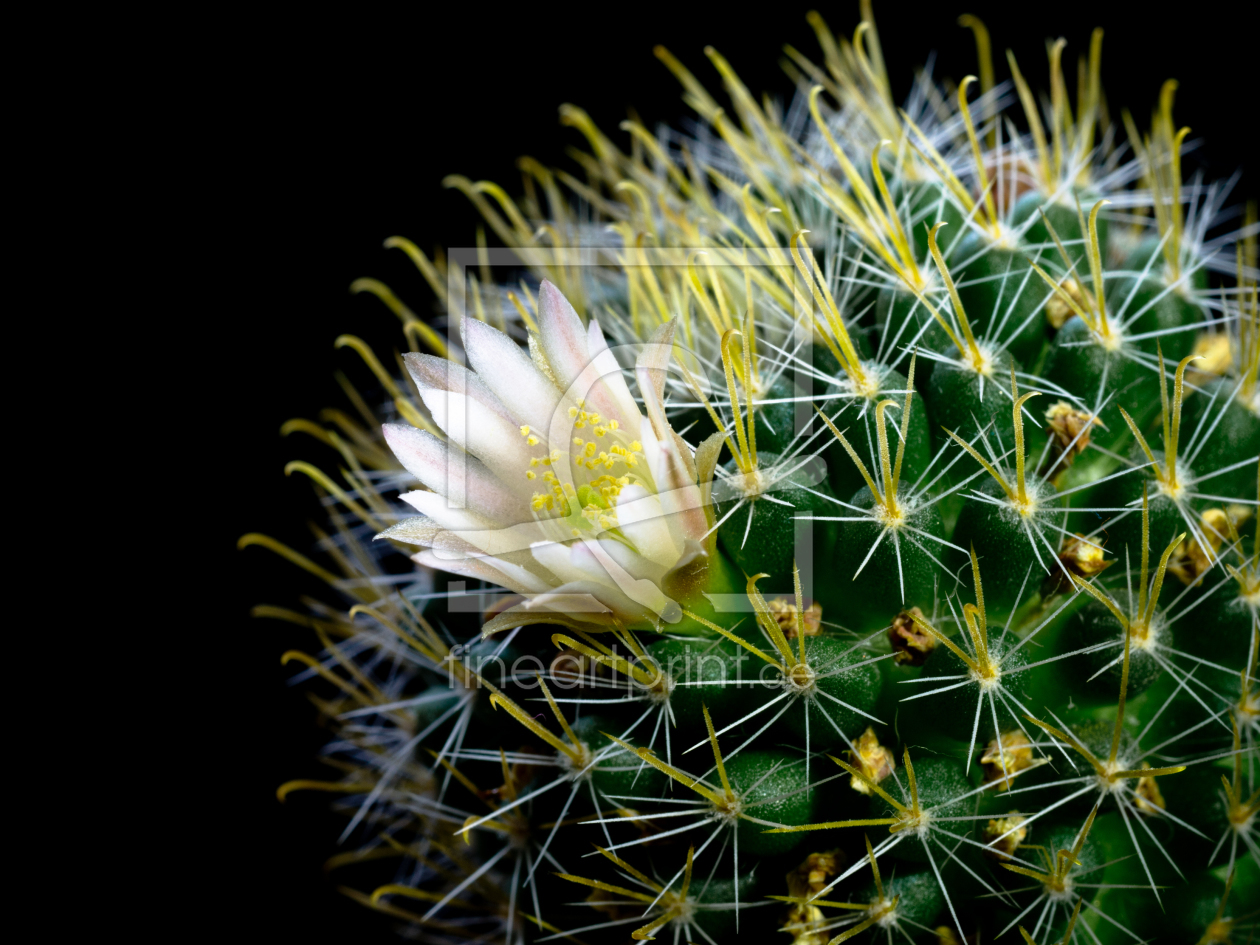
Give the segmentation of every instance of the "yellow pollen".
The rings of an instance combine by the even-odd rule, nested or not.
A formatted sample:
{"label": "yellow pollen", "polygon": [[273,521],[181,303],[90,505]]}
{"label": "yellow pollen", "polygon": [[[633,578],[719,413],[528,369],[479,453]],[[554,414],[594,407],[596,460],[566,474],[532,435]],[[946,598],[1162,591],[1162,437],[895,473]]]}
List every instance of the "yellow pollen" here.
{"label": "yellow pollen", "polygon": [[536,474],[531,470],[526,470],[526,476],[527,480],[533,480],[537,478]]}

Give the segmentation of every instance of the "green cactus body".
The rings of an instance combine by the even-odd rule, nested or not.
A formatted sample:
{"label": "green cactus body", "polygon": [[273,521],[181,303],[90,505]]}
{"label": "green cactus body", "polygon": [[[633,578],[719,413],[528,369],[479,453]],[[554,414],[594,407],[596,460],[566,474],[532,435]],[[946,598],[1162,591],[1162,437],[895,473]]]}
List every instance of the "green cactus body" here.
{"label": "green cactus body", "polygon": [[[338,340],[365,362],[349,408],[285,424],[327,455],[288,467],[313,479],[329,521],[309,554],[253,532],[240,542],[276,552],[327,583],[330,599],[303,613],[272,605],[257,612],[312,629],[314,644],[283,655],[313,682],[332,774],[279,787],[332,793],[349,820],[337,883],[411,938],[524,945],[548,940],[828,942],[1245,942],[1256,927],[1260,718],[1260,559],[1257,554],[1260,352],[1253,213],[1236,222],[1214,186],[1183,187],[1172,84],[1164,87],[1148,133],[1110,124],[1101,89],[1101,32],[1096,33],[1069,96],[1061,41],[1049,47],[1049,77],[995,76],[987,30],[972,16],[981,76],[941,85],[924,75],[904,111],[896,108],[868,4],[861,25],[839,42],[814,13],[822,64],[789,50],[803,87],[791,109],[767,108],[716,50],[707,50],[731,102],[719,101],[679,59],[659,48],[704,132],[656,132],[629,120],[616,138],[573,105],[561,114],[590,144],[578,177],[523,160],[524,194],[451,176],[520,264],[509,287],[479,279],[455,293],[461,269],[396,236],[458,329],[441,335],[376,280],[356,281],[402,317],[409,350],[396,364],[349,334]],[[384,390],[376,414],[362,382]]]}
{"label": "green cactus body", "polygon": [[[843,522],[826,585],[836,590],[823,601],[832,605],[849,629],[859,632],[869,632],[885,626],[902,606],[930,606],[943,575],[938,563],[941,547],[932,539],[943,540],[944,530],[939,511],[920,502],[904,501],[904,521],[891,528],[876,515],[869,514],[860,520]],[[864,487],[851,497],[849,515],[855,510],[871,511],[878,504],[868,487]],[[863,594],[855,594],[850,590],[854,584],[865,589]]]}
{"label": "green cactus body", "polygon": [[954,254],[960,268],[959,295],[966,310],[991,339],[1001,339],[1012,356],[1019,361],[1035,362],[1047,337],[1043,309],[1052,292],[1031,268],[1030,260],[1039,258],[1039,251],[996,244],[979,234],[971,233],[960,242]]}
{"label": "green cactus body", "polygon": [[[734,564],[747,574],[769,574],[775,590],[790,592],[792,565],[794,559],[798,518],[833,515],[836,507],[826,479],[807,485],[797,485],[805,476],[790,477],[773,485],[772,491],[744,499],[741,507],[735,508],[741,500],[718,501],[713,508],[719,520],[725,517],[726,521],[718,527],[718,534],[724,550]],[[817,558],[826,559],[835,545],[835,526],[822,525],[810,536]],[[735,474],[737,470],[732,462],[728,470]]]}

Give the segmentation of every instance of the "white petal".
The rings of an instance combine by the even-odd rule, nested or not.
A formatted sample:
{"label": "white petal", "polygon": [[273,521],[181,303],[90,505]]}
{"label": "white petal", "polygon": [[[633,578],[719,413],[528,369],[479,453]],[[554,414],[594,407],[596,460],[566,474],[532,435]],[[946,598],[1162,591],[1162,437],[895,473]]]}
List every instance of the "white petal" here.
{"label": "white petal", "polygon": [[446,536],[454,537],[482,554],[501,556],[528,551],[534,543],[545,540],[543,529],[534,521],[508,526],[501,526],[480,516],[462,510],[449,508],[444,498],[432,492],[410,492],[400,497],[443,527]]}
{"label": "white petal", "polygon": [[443,358],[417,353],[408,353],[402,357],[408,371],[422,393],[427,389],[445,390],[469,396],[504,418],[512,421],[512,416],[481,378],[461,365]]}
{"label": "white petal", "polygon": [[628,426],[639,413],[639,409],[626,383],[624,372],[608,347],[598,322],[592,319],[588,328],[588,347],[592,360],[601,378],[601,385],[606,391],[607,405],[599,407],[603,412],[608,413],[617,418],[623,426]]}
{"label": "white petal", "polygon": [[[559,542],[544,541],[531,545],[531,553],[536,560],[556,577],[558,584],[591,580],[591,574],[576,567],[570,560],[570,546]],[[594,578],[598,580],[600,575],[596,574]]]}
{"label": "white petal", "polygon": [[451,500],[448,504],[458,507],[462,505],[494,521],[504,524],[530,521],[532,517],[527,503],[516,493],[506,488],[480,461],[449,445],[431,433],[403,424],[387,424],[382,427],[385,439],[395,456],[412,475],[427,487]]}
{"label": "white petal", "polygon": [[642,556],[666,568],[671,567],[683,549],[673,541],[660,501],[637,483],[623,487],[616,501],[617,520],[622,531]]}
{"label": "white petal", "polygon": [[430,551],[422,551],[411,557],[413,561],[430,568],[472,578],[503,587],[520,594],[536,594],[546,592],[552,588],[547,583],[524,569],[492,558],[483,557],[460,560],[448,560],[440,558]]}
{"label": "white petal", "polygon": [[676,320],[672,320],[658,328],[640,350],[636,360],[635,373],[648,416],[651,420],[658,439],[664,440],[669,424],[664,411],[663,398],[668,366],[671,359]]}
{"label": "white petal", "polygon": [[540,337],[547,360],[562,387],[566,390],[580,374],[590,361],[585,328],[573,307],[554,285],[544,279],[540,286],[538,301]]}
{"label": "white petal", "polygon": [[528,424],[540,432],[547,431],[560,407],[560,393],[555,386],[534,364],[524,350],[506,335],[477,319],[464,319],[463,331],[468,359],[479,377],[519,424]]}
{"label": "white petal", "polygon": [[638,617],[638,612],[630,609],[635,605],[625,597],[610,603],[603,599],[609,595],[607,589],[593,582],[583,581],[570,583],[529,598],[523,603],[511,608],[511,612],[526,613],[542,611],[568,615],[582,615],[576,618],[582,622],[607,623],[596,615],[611,615],[615,610]]}
{"label": "white petal", "polygon": [[470,510],[451,507],[446,497],[436,492],[420,491],[412,491],[400,495],[401,499],[445,529],[454,531],[491,529],[496,527],[496,522]]}
{"label": "white petal", "polygon": [[477,457],[502,482],[519,495],[528,495],[533,493],[526,476],[532,453],[514,422],[497,414],[472,397],[441,390],[430,389],[423,393],[423,398],[435,421],[453,444]]}
{"label": "white petal", "polygon": [[538,544],[532,550],[535,558],[568,585],[587,583],[597,597],[620,613],[637,616],[663,617],[673,623],[678,617],[678,605],[660,591],[659,581],[662,571],[632,552],[620,543],[610,540],[576,542],[568,546],[555,543]]}
{"label": "white petal", "polygon": [[661,591],[661,571],[620,543],[610,540],[578,542],[573,546],[570,559],[575,566],[592,573],[602,573],[619,594],[630,600],[639,612],[661,618],[670,623],[678,622],[682,615],[680,606]]}

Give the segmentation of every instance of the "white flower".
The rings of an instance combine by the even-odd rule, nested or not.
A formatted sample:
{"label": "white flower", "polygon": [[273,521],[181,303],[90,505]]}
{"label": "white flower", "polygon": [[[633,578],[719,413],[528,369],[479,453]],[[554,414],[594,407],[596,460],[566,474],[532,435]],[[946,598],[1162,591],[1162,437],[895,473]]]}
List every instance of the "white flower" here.
{"label": "white flower", "polygon": [[644,418],[596,321],[585,328],[572,306],[551,283],[543,281],[539,293],[539,332],[528,353],[504,334],[476,319],[463,319],[464,346],[472,371],[452,361],[421,354],[405,355],[405,363],[445,440],[410,426],[385,424],[384,436],[400,462],[430,491],[408,492],[401,497],[422,514],[384,531],[381,536],[425,547],[413,559],[421,564],[499,585],[524,596],[526,601],[486,625],[486,632],[523,623],[558,623],[596,630],[641,623],[678,622],[683,612],[671,593],[707,565],[706,539],[711,525],[691,452],[666,421],[662,392],[673,343],[674,323],[665,324],[638,353],[635,371],[648,416]]}

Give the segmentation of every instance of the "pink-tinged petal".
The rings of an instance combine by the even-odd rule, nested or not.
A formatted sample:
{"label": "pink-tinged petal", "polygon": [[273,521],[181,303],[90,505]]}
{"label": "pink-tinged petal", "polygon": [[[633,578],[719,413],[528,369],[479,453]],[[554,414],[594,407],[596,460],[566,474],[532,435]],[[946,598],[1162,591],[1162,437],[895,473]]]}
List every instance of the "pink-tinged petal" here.
{"label": "pink-tinged petal", "polygon": [[540,286],[538,300],[540,339],[548,362],[562,388],[566,391],[579,376],[590,360],[587,342],[586,330],[576,312],[568,301],[551,282],[543,280]]}
{"label": "pink-tinged petal", "polygon": [[461,365],[443,358],[417,353],[408,353],[402,357],[409,373],[422,393],[428,389],[444,390],[471,397],[504,418],[512,421],[512,415],[481,378]]}
{"label": "pink-tinged petal", "polygon": [[374,540],[388,539],[398,542],[426,547],[431,546],[437,535],[442,529],[437,523],[423,516],[416,516],[401,521],[374,536]]}
{"label": "pink-tinged petal", "polygon": [[527,502],[518,494],[508,489],[478,460],[458,450],[452,450],[447,443],[430,433],[403,424],[385,424],[382,429],[387,443],[396,457],[413,476],[430,489],[450,499],[449,505],[462,506],[502,525],[533,520]]}
{"label": "pink-tinged petal", "polygon": [[505,334],[478,320],[466,318],[463,330],[467,356],[478,377],[507,409],[518,424],[527,424],[540,431],[546,430],[560,406],[560,393],[552,382],[537,368],[524,350]]}
{"label": "pink-tinged petal", "polygon": [[503,418],[474,398],[446,391],[430,389],[424,392],[423,399],[434,419],[452,444],[477,457],[501,482],[518,495],[529,496],[533,491],[526,475],[534,449],[528,446],[518,427],[512,420]]}

